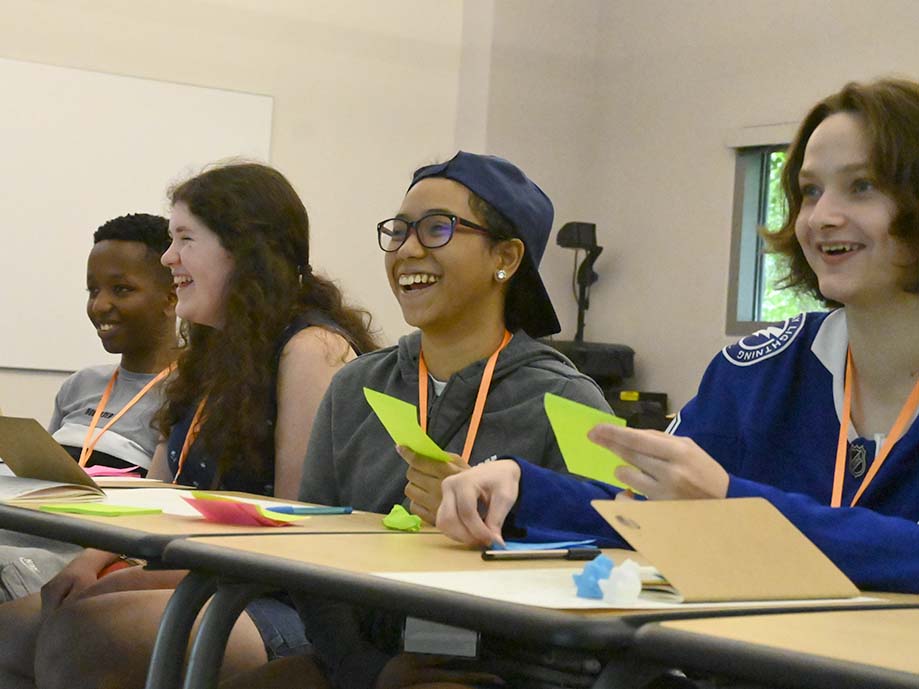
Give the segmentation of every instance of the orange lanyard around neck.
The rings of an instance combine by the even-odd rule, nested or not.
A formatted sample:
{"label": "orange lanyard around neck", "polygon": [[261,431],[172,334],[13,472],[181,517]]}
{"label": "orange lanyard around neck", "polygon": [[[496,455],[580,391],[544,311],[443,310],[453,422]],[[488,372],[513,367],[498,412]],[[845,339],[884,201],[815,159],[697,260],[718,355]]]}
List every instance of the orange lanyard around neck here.
{"label": "orange lanyard around neck", "polygon": [[[471,417],[462,455],[462,459],[468,464],[484,410],[486,400],[499,354],[505,348],[512,338],[512,334],[506,330],[500,346],[489,357],[482,375],[473,412]],[[422,352],[419,352],[419,406],[420,424],[423,430],[427,432],[428,392],[429,383],[428,374],[428,369]]]}
{"label": "orange lanyard around neck", "polygon": [[176,484],[180,476],[189,452],[197,437],[200,431],[203,413],[206,402],[206,397],[199,402],[185,437],[178,461],[178,465],[172,483]]}
{"label": "orange lanyard around neck", "polygon": [[[854,506],[877,474],[893,447],[906,431],[914,414],[919,406],[919,382],[918,380],[899,413],[887,436],[882,448],[877,449],[874,459],[849,506]],[[840,423],[840,430],[837,449],[833,489],[831,499],[831,507],[841,506],[846,459],[848,452],[848,432],[851,416],[851,401],[853,380],[855,373],[850,349],[847,356],[845,376],[843,406]]]}
{"label": "orange lanyard around neck", "polygon": [[93,433],[109,400],[119,373],[119,368],[115,369],[100,399],[85,437],[79,460],[79,466],[85,467],[92,454],[97,443],[106,432],[153,387],[173,371],[175,363],[161,371],[138,392],[120,411],[116,413],[94,438]]}

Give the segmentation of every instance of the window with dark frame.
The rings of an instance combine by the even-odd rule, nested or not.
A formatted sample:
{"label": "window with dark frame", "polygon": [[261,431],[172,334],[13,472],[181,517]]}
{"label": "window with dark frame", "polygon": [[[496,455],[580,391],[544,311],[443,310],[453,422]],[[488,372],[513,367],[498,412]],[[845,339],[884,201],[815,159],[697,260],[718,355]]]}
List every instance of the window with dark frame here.
{"label": "window with dark frame", "polygon": [[791,289],[780,289],[779,284],[786,271],[784,258],[766,252],[759,228],[776,231],[784,224],[787,211],[780,180],[785,158],[786,145],[749,146],[737,149],[733,227],[726,335],[744,335],[776,322],[782,321],[802,311],[822,310],[826,307],[814,298]]}

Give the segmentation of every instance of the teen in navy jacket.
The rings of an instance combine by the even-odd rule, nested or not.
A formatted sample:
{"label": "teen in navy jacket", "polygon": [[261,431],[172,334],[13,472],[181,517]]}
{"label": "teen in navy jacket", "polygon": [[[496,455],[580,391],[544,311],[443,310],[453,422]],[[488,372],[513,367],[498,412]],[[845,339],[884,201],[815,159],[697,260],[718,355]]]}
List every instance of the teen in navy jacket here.
{"label": "teen in navy jacket", "polygon": [[[617,477],[651,499],[725,498],[759,496],[768,499],[862,588],[919,592],[919,221],[919,83],[885,79],[868,85],[851,84],[817,104],[805,119],[789,152],[782,180],[790,211],[786,225],[768,240],[790,262],[786,284],[811,291],[836,309],[828,314],[803,314],[747,337],[717,355],[704,376],[697,395],[681,412],[667,434],[608,426],[594,427],[589,438],[617,453],[631,464],[617,469]],[[514,526],[527,528],[527,539],[557,538],[561,533],[596,536],[604,545],[623,545],[623,541],[589,505],[591,499],[624,497],[616,487],[543,471],[521,460],[496,462],[446,480],[437,525],[456,539],[481,544],[499,537],[510,509]]]}

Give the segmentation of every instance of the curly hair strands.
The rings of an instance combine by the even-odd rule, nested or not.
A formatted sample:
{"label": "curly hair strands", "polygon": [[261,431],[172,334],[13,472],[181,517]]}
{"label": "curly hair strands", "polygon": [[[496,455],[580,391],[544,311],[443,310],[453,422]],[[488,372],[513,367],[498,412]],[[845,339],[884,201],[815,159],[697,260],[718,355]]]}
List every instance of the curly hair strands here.
{"label": "curly hair strands", "polygon": [[257,163],[236,163],[213,168],[174,187],[169,194],[172,204],[182,203],[217,235],[223,247],[233,256],[234,267],[227,284],[225,327],[218,331],[201,325],[183,324],[187,345],[178,361],[178,374],[166,389],[167,401],[160,415],[160,428],[165,435],[204,395],[208,399],[198,440],[217,465],[217,479],[229,470],[255,476],[274,462],[274,388],[277,372],[277,344],[285,328],[300,314],[313,310],[321,311],[345,331],[358,351],[370,351],[377,347],[368,329],[369,315],[345,306],[340,291],[333,283],[314,274],[309,265],[309,220],[303,203],[285,177],[274,169]]}

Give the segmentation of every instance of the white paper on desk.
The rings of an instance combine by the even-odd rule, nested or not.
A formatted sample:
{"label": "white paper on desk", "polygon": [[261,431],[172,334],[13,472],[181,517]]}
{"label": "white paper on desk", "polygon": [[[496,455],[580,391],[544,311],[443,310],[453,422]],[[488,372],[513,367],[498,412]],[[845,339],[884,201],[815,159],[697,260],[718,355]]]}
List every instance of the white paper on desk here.
{"label": "white paper on desk", "polygon": [[862,603],[879,600],[866,597],[834,599],[720,602],[716,603],[680,603],[666,597],[656,598],[654,593],[643,592],[636,602],[624,605],[602,600],[579,598],[571,575],[580,572],[581,568],[551,569],[479,570],[473,571],[427,572],[377,572],[373,574],[389,579],[508,602],[557,609],[607,609],[616,610],[717,608],[758,608],[819,605],[830,603]]}
{"label": "white paper on desk", "polygon": [[[116,489],[105,489],[106,499],[102,502],[122,506],[160,508],[166,514],[203,519],[202,514],[182,498],[192,496],[189,491],[177,490],[170,488],[128,488]],[[269,500],[250,499],[233,496],[233,500],[261,505],[267,507],[280,505],[285,503]]]}

